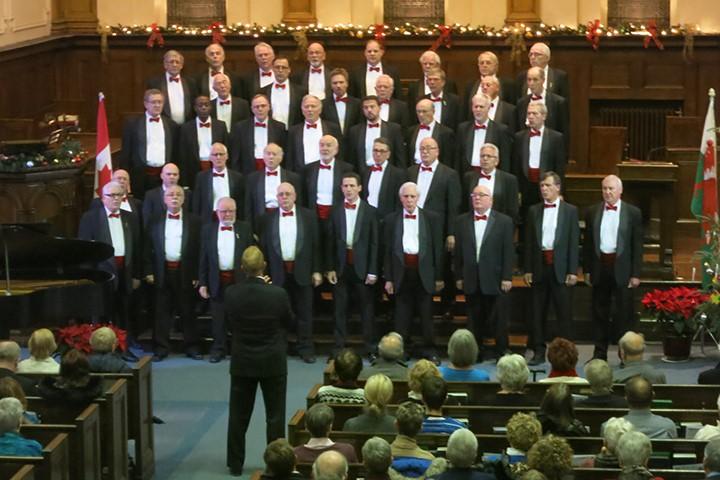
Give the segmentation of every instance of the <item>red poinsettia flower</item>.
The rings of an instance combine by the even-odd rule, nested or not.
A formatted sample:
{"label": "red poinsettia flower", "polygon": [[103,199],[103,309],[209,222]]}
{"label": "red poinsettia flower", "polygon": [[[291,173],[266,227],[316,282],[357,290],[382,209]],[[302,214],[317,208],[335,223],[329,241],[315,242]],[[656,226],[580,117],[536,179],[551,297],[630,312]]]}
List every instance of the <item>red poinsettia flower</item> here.
{"label": "red poinsettia flower", "polygon": [[60,344],[64,344],[71,348],[79,350],[87,354],[91,352],[90,342],[90,338],[95,330],[102,327],[108,327],[114,331],[118,341],[118,348],[122,351],[127,350],[127,336],[126,331],[112,324],[80,324],[76,325],[72,325],[62,328],[57,331],[57,336]]}

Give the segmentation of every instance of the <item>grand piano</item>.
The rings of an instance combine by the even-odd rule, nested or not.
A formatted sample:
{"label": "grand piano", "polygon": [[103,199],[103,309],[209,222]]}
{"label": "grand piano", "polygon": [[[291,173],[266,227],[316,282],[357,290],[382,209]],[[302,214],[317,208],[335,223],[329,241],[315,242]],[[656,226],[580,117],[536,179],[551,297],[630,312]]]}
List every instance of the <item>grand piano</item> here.
{"label": "grand piano", "polygon": [[2,277],[0,284],[0,339],[7,339],[11,328],[33,328],[52,325],[65,326],[70,319],[85,320],[109,316],[113,291],[113,275],[95,268],[96,263],[113,256],[112,246],[102,243],[53,237],[48,234],[50,224],[0,224],[0,273]]}

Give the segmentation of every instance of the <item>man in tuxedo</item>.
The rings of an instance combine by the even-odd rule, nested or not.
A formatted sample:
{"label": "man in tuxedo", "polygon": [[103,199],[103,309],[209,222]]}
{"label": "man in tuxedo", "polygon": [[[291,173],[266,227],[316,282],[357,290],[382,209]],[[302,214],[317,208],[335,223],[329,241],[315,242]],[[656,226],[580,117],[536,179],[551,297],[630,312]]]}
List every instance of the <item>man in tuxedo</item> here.
{"label": "man in tuxedo", "polygon": [[251,101],[252,116],[233,125],[231,130],[229,143],[230,159],[230,168],[246,175],[264,169],[263,152],[267,144],[274,143],[285,149],[287,133],[284,124],[270,117],[270,103],[268,97],[263,94],[256,94]]}
{"label": "man in tuxedo", "polygon": [[254,46],[254,55],[257,66],[257,69],[254,69],[242,79],[244,92],[243,96],[246,100],[250,101],[256,93],[260,91],[265,87],[272,84],[276,81],[273,65],[275,54],[272,46],[265,42],[260,42]]}
{"label": "man in tuxedo", "polygon": [[516,113],[516,109],[515,105],[505,101],[499,96],[500,88],[500,83],[497,77],[493,75],[484,76],[480,83],[481,92],[489,97],[491,102],[488,112],[488,117],[497,123],[501,123],[507,126],[511,135],[517,131]]}
{"label": "man in tuxedo", "polygon": [[372,154],[374,163],[363,174],[363,199],[377,210],[379,220],[381,221],[389,214],[398,210],[401,206],[398,194],[400,188],[407,180],[407,174],[405,169],[393,165],[390,161],[392,154],[391,142],[384,137],[378,137],[373,141]]}
{"label": "man in tuxedo", "polygon": [[[144,202],[133,197],[130,192],[131,187],[129,174],[126,170],[120,169],[115,169],[112,174],[111,180],[116,182],[122,187],[124,195],[121,202],[120,209],[128,212],[131,216],[133,221],[142,227],[147,220],[144,216]],[[103,208],[102,197],[98,197],[93,199],[90,204],[90,208]]]}
{"label": "man in tuxedo", "polygon": [[446,82],[446,74],[442,69],[429,71],[426,75],[426,82],[430,90],[429,93],[421,97],[432,101],[435,107],[434,115],[435,121],[455,131],[459,122],[461,112],[460,99],[456,94],[445,90]]}
{"label": "man in tuxedo", "polygon": [[487,187],[478,185],[472,191],[473,210],[457,217],[455,230],[456,240],[454,260],[455,264],[456,287],[465,292],[469,319],[468,326],[480,343],[483,337],[495,336],[495,353],[483,352],[484,359],[497,358],[504,354],[508,346],[507,334],[508,330],[507,293],[512,289],[512,269],[514,253],[513,236],[513,223],[511,218],[493,209],[492,195]]}
{"label": "man in tuxedo", "polygon": [[318,98],[308,94],[302,98],[302,115],[305,121],[291,127],[288,131],[288,146],[286,150],[286,165],[288,169],[300,173],[308,165],[319,160],[320,156],[320,139],[326,135],[330,135],[339,140],[342,136],[339,126],[335,123],[321,119],[322,104]]}
{"label": "man in tuxedo", "polygon": [[226,197],[232,198],[237,205],[239,214],[237,216],[242,220],[244,195],[244,179],[240,173],[226,168],[228,155],[226,147],[221,143],[214,143],[211,148],[210,157],[212,164],[212,168],[197,175],[193,192],[192,212],[200,217],[203,223],[212,222],[216,217],[215,213],[219,199]]}
{"label": "man in tuxedo", "polygon": [[[532,365],[538,365],[545,362],[545,337],[551,338],[559,337],[572,338],[572,288],[577,282],[577,274],[579,263],[579,248],[580,234],[577,207],[562,200],[560,196],[561,187],[560,178],[555,172],[549,171],[542,175],[540,185],[541,194],[543,201],[530,207],[525,225],[526,229],[524,251],[525,283],[532,288],[532,321],[531,336],[534,355],[528,363]],[[556,321],[545,329],[545,324],[548,320],[548,308],[551,301],[554,307]]]}
{"label": "man in tuxedo", "polygon": [[293,82],[301,86],[304,91],[317,97],[321,100],[331,97],[331,68],[325,65],[326,53],[323,45],[318,42],[313,42],[308,45],[307,50],[307,59],[308,63],[304,69],[294,77]]}
{"label": "man in tuxedo", "polygon": [[172,120],[162,114],[164,106],[164,97],[161,91],[156,89],[149,89],[144,92],[144,102],[145,112],[142,116],[128,120],[124,126],[122,137],[122,154],[120,159],[119,166],[130,173],[132,191],[137,198],[143,199],[145,191],[160,185],[159,175],[163,165],[174,161],[174,148],[178,127]]}
{"label": "man in tuxedo", "polygon": [[194,81],[190,78],[185,77],[181,74],[184,64],[184,56],[175,50],[168,50],[163,57],[163,64],[165,71],[162,75],[148,79],[146,83],[146,88],[160,90],[166,100],[162,113],[173,120],[177,125],[181,125],[191,118],[193,113],[192,106],[192,101],[195,95],[195,88]]}
{"label": "man in tuxedo", "polygon": [[[149,220],[164,213],[166,209],[164,194],[168,187],[178,185],[180,176],[179,169],[174,163],[168,163],[163,167],[160,175],[162,183],[160,186],[146,192],[145,197],[142,203],[142,212],[143,226],[146,227]],[[182,206],[185,211],[189,210],[191,191],[188,189],[185,193]]]}
{"label": "man in tuxedo", "polygon": [[201,72],[195,77],[196,95],[203,95],[209,97],[212,101],[218,96],[216,91],[211,88],[214,76],[222,73],[228,76],[234,88],[232,95],[237,96],[241,96],[241,80],[234,73],[229,72],[224,66],[225,58],[225,52],[223,47],[217,43],[212,43],[205,48],[205,59],[208,65],[207,69]]}
{"label": "man in tuxedo", "polygon": [[439,148],[439,155],[440,162],[452,168],[455,164],[454,152],[455,148],[454,144],[455,138],[453,131],[449,128],[437,122],[434,117],[435,111],[434,102],[428,99],[421,99],[416,106],[416,113],[419,124],[414,126],[407,131],[407,137],[408,165],[415,165],[421,163],[421,154],[420,150],[421,142],[426,138],[434,138]]}
{"label": "man in tuxedo", "polygon": [[258,383],[261,388],[266,411],[266,443],[285,436],[285,412],[287,383],[286,332],[292,320],[292,311],[287,293],[281,288],[266,282],[264,275],[266,264],[261,251],[256,247],[250,247],[242,254],[241,267],[248,279],[241,284],[233,285],[227,289],[225,302],[228,320],[233,333],[232,340],[230,373],[231,377],[227,442],[227,464],[233,476],[241,476],[245,459],[245,437],[252,414]]}
{"label": "man in tuxedo", "polygon": [[[563,70],[549,66],[549,62],[551,58],[551,52],[549,47],[544,43],[539,42],[534,44],[528,53],[530,67],[540,67],[544,72],[544,81],[543,90],[547,92],[552,92],[564,98],[568,101],[570,92],[567,73]],[[518,74],[516,83],[519,88],[518,97],[522,97],[530,92],[526,85],[526,72],[523,71]]]}
{"label": "man in tuxedo", "polygon": [[468,201],[468,205],[472,210],[472,200],[471,193],[476,186],[486,186],[493,198],[493,209],[512,218],[516,225],[519,220],[518,216],[519,210],[519,191],[517,178],[509,172],[498,169],[499,151],[493,143],[484,143],[480,149],[479,159],[480,163],[479,172],[473,169],[466,172],[463,178],[463,191]]}
{"label": "man in tuxedo", "polygon": [[370,353],[373,349],[375,342],[373,330],[374,318],[374,299],[373,290],[379,274],[379,240],[378,221],[375,208],[360,199],[362,185],[359,174],[352,172],[348,172],[342,175],[341,185],[344,201],[333,208],[329,225],[329,234],[326,277],[333,288],[335,327],[335,353],[344,348],[347,335],[348,303],[348,292],[352,292],[354,303],[359,305],[364,344],[361,351],[365,354]]}
{"label": "man in tuxedo", "polygon": [[434,331],[432,317],[432,294],[444,289],[443,272],[443,246],[441,220],[434,212],[421,209],[416,205],[420,194],[417,185],[407,181],[399,190],[400,201],[403,208],[386,216],[383,223],[383,237],[386,244],[384,255],[385,292],[395,296],[395,329],[410,345],[412,320],[416,310],[420,318],[422,337],[422,346],[418,353],[439,365],[434,346]]}
{"label": "man in tuxedo", "polygon": [[[602,180],[603,201],[588,208],[585,223],[586,228],[583,252],[583,269],[586,284],[593,287],[592,302],[593,319],[595,336],[593,358],[607,359],[607,350],[609,342],[615,342],[625,332],[633,329],[634,318],[633,305],[633,293],[640,283],[643,251],[643,240],[642,217],[640,209],[621,200],[623,190],[622,181],[616,175],[609,175]],[[615,302],[615,315],[611,325],[610,316],[613,298]]]}
{"label": "man in tuxedo", "polygon": [[164,201],[167,211],[149,220],[144,247],[145,282],[155,285],[155,319],[153,333],[154,352],[153,361],[162,361],[170,352],[170,334],[176,310],[180,317],[182,326],[184,349],[188,357],[197,360],[201,359],[194,306],[196,297],[195,290],[198,285],[198,276],[201,224],[198,217],[183,210],[184,194],[182,187],[173,184],[164,191]]}
{"label": "man in tuxedo", "polygon": [[311,210],[297,206],[295,189],[290,183],[282,182],[278,188],[277,195],[279,209],[261,218],[260,241],[269,265],[269,271],[273,284],[284,288],[290,296],[292,309],[295,313],[297,340],[297,352],[305,363],[316,363],[312,334],[313,328],[313,288],[319,286],[322,282],[321,268],[323,264],[322,253],[319,247],[319,230],[315,213]]}
{"label": "man in tuxedo", "polygon": [[251,226],[246,222],[237,220],[237,207],[234,199],[228,197],[224,197],[218,200],[216,214],[219,222],[208,222],[202,227],[199,272],[199,293],[202,298],[210,300],[210,309],[212,320],[212,329],[213,341],[210,351],[210,363],[217,363],[224,359],[227,349],[227,314],[225,308],[225,292],[227,287],[235,283],[240,283],[245,277],[241,269],[240,259],[245,249],[254,243]]}
{"label": "man in tuxedo", "polygon": [[488,113],[492,102],[488,96],[481,93],[472,98],[473,120],[464,122],[459,125],[456,132],[457,143],[455,168],[461,175],[471,169],[477,172],[481,171],[480,148],[487,143],[491,143],[499,149],[500,155],[500,167],[506,171],[510,170],[513,137],[507,127],[490,119]]}
{"label": "man in tuxedo", "polygon": [[[432,71],[442,69],[441,57],[435,51],[427,50],[420,55],[419,60],[423,73],[422,77],[411,83],[408,88],[408,94],[407,98],[409,103],[416,103],[420,98],[427,97],[431,92],[428,82],[428,74]],[[457,94],[457,88],[454,81],[448,79],[443,88],[443,92]]]}
{"label": "man in tuxedo", "polygon": [[[245,208],[245,218],[253,227],[258,232],[260,218],[265,214],[276,211],[278,207],[277,196],[277,189],[282,182],[291,183],[297,192],[301,192],[303,188],[302,180],[299,174],[281,167],[283,156],[283,149],[278,145],[270,142],[264,149],[264,160],[265,168],[261,171],[254,172],[247,176],[246,185]],[[298,195],[298,203],[303,204],[302,198]]]}
{"label": "man in tuxedo", "polygon": [[516,110],[516,120],[518,125],[523,125],[526,118],[527,108],[530,102],[539,102],[544,104],[547,109],[547,117],[545,122],[546,126],[560,132],[565,136],[566,146],[569,138],[569,117],[568,104],[564,98],[552,92],[543,90],[544,80],[544,70],[538,67],[532,67],[527,70],[527,85],[530,93],[518,99]]}
{"label": "man in tuxedo", "polygon": [[380,117],[380,105],[377,96],[367,96],[362,101],[362,111],[365,121],[352,127],[347,135],[346,148],[348,162],[359,172],[364,172],[371,166],[375,164],[372,149],[375,138],[382,137],[392,142],[390,150],[391,154],[390,161],[394,166],[405,167],[407,157],[403,140],[402,127],[398,124],[384,121]]}
{"label": "man in tuxedo", "polygon": [[366,64],[353,70],[351,76],[350,85],[352,96],[358,98],[362,98],[368,95],[377,95],[375,88],[378,77],[382,75],[387,75],[391,77],[395,85],[400,85],[399,73],[397,68],[382,62],[382,59],[385,53],[385,46],[376,40],[372,39],[366,42],[364,52]]}
{"label": "man in tuxedo", "polygon": [[212,101],[211,108],[211,115],[213,119],[217,119],[224,122],[228,133],[231,131],[231,127],[236,123],[244,119],[249,118],[250,114],[249,104],[246,100],[240,97],[231,95],[231,82],[228,76],[224,74],[218,74],[213,79],[212,89],[219,95]]}
{"label": "man in tuxedo", "polygon": [[359,99],[348,96],[347,91],[349,86],[348,79],[348,72],[343,68],[334,68],[329,75],[329,80],[332,94],[328,94],[322,102],[322,119],[336,123],[340,126],[341,133],[345,139],[351,127],[360,122],[361,118],[361,103]]}
{"label": "man in tuxedo", "polygon": [[325,135],[319,139],[319,161],[309,164],[302,170],[302,174],[306,196],[306,207],[315,210],[321,226],[321,232],[325,232],[324,224],[329,220],[332,207],[338,205],[342,202],[343,194],[341,187],[343,175],[353,170],[351,165],[338,159],[339,144],[336,138],[330,135]]}
{"label": "man in tuxedo", "polygon": [[210,117],[211,108],[210,99],[206,96],[197,96],[194,102],[194,107],[197,117],[188,121],[180,128],[178,155],[182,181],[185,186],[192,186],[195,182],[195,178],[199,171],[205,172],[212,168],[212,163],[210,158],[211,146],[216,143],[226,144],[229,136],[224,122]]}
{"label": "man in tuxedo", "polygon": [[270,99],[272,118],[284,124],[287,129],[301,121],[301,112],[300,108],[302,99],[305,94],[303,89],[289,80],[291,69],[289,61],[286,57],[278,57],[273,60],[272,67],[274,74],[275,81],[259,89],[259,93],[263,93],[266,97]]}
{"label": "man in tuxedo", "polygon": [[386,122],[397,123],[404,129],[409,128],[411,121],[407,103],[396,98],[395,91],[395,81],[390,75],[380,75],[377,79],[375,86],[376,94],[381,107],[380,114],[381,119]]}
{"label": "man in tuxedo", "polygon": [[467,83],[464,94],[463,101],[463,114],[471,118],[472,114],[470,107],[472,98],[481,92],[486,93],[482,89],[482,81],[488,77],[495,77],[498,81],[498,91],[499,99],[510,104],[514,105],[517,97],[517,87],[511,79],[498,77],[499,69],[499,62],[495,53],[488,51],[484,51],[477,56],[478,75],[477,79]]}

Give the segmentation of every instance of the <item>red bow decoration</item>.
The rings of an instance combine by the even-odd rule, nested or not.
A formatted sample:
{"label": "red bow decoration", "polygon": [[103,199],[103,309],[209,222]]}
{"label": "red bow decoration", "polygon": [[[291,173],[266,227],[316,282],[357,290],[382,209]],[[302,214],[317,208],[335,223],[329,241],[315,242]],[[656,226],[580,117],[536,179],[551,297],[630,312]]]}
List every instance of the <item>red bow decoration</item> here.
{"label": "red bow decoration", "polygon": [[146,44],[148,48],[152,48],[157,44],[160,48],[164,47],[164,39],[161,33],[160,28],[156,23],[152,23],[150,27],[151,29],[151,33],[147,40]]}
{"label": "red bow decoration", "polygon": [[211,43],[223,44],[227,42],[226,41],[223,34],[221,30],[222,26],[220,22],[213,22],[209,27],[212,32],[212,39]]}
{"label": "red bow decoration", "polygon": [[592,48],[596,51],[599,49],[600,35],[599,31],[600,25],[600,19],[595,19],[594,21],[588,22],[587,27],[586,39],[592,44]]}
{"label": "red bow decoration", "polygon": [[376,24],[374,27],[374,39],[380,43],[382,45],[384,45],[385,35],[384,30],[386,25],[382,24]]}
{"label": "red bow decoration", "polygon": [[444,25],[438,25],[438,29],[440,30],[440,36],[438,37],[430,48],[430,50],[435,51],[441,46],[445,46],[447,48],[451,48],[452,40],[451,35],[452,31],[452,27]]}
{"label": "red bow decoration", "polygon": [[664,46],[658,37],[658,28],[655,20],[649,20],[648,24],[646,29],[649,35],[644,38],[643,42],[644,48],[647,49],[651,41],[653,41],[656,47],[660,50],[664,50]]}

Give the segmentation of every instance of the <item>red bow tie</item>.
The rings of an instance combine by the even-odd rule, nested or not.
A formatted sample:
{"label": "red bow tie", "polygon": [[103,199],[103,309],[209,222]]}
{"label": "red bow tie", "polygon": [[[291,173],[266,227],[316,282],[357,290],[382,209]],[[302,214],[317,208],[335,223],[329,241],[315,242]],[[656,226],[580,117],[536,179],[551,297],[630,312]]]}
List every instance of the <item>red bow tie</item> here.
{"label": "red bow tie", "polygon": [[430,99],[434,102],[442,102],[442,97],[438,97],[434,98],[432,98]]}
{"label": "red bow tie", "polygon": [[213,173],[213,177],[219,177],[223,178],[225,177],[225,173]]}
{"label": "red bow tie", "polygon": [[318,74],[322,73],[322,68],[311,68],[311,73]]}
{"label": "red bow tie", "polygon": [[544,206],[544,208],[555,208],[558,206],[555,204],[551,204],[545,203]]}
{"label": "red bow tie", "polygon": [[487,126],[484,124],[480,125],[476,124],[474,126],[474,130],[480,130],[478,129],[485,130],[487,129]]}
{"label": "red bow tie", "polygon": [[169,77],[169,79],[170,82],[174,82],[179,83],[180,79],[180,77],[178,76],[172,77],[173,76]]}
{"label": "red bow tie", "polygon": [[283,211],[284,212],[281,212],[282,217],[288,217],[288,216],[292,217],[294,212],[292,211],[287,212]]}
{"label": "red bow tie", "polygon": [[220,72],[222,71],[217,70],[211,70],[211,76],[215,76],[223,72]]}
{"label": "red bow tie", "polygon": [[532,137],[541,136],[541,131],[536,129],[531,129],[529,133],[529,137],[532,138]]}
{"label": "red bow tie", "polygon": [[180,219],[180,215],[179,213],[177,214],[168,214],[168,219],[178,220]]}
{"label": "red bow tie", "polygon": [[391,100],[390,99],[386,99],[384,100],[379,100],[379,104],[381,105],[385,104],[389,105],[391,104]]}
{"label": "red bow tie", "polygon": [[618,208],[617,205],[614,205],[606,204],[605,207],[606,212],[608,210],[613,211],[617,211]]}
{"label": "red bow tie", "polygon": [[317,123],[306,123],[306,128],[311,129],[311,128],[313,129],[317,128]]}
{"label": "red bow tie", "polygon": [[491,175],[487,175],[481,172],[480,174],[479,172],[479,178],[483,178],[489,180],[493,179]]}
{"label": "red bow tie", "polygon": [[405,214],[404,217],[406,219],[410,219],[412,220],[416,219],[416,214]]}
{"label": "red bow tie", "polygon": [[276,170],[274,171],[266,171],[266,176],[278,176],[278,171]]}
{"label": "red bow tie", "polygon": [[331,165],[325,165],[321,163],[320,162],[319,167],[320,169],[325,170],[330,170],[332,169]]}
{"label": "red bow tie", "polygon": [[378,123],[368,123],[367,128],[379,128],[380,126],[380,124]]}
{"label": "red bow tie", "polygon": [[220,100],[219,103],[221,105],[229,105],[231,104],[231,100],[227,99],[229,100]]}
{"label": "red bow tie", "polygon": [[344,206],[347,209],[355,210],[357,206],[356,204],[353,204],[346,202],[345,201]]}
{"label": "red bow tie", "polygon": [[160,122],[160,118],[159,116],[157,117],[149,117],[149,121],[158,123]]}
{"label": "red bow tie", "polygon": [[261,77],[271,77],[273,73],[271,72],[273,71],[268,71],[270,72],[261,72]]}
{"label": "red bow tie", "polygon": [[110,213],[108,216],[108,218],[120,218],[120,214],[118,213]]}
{"label": "red bow tie", "polygon": [[369,170],[372,172],[382,172],[382,166],[380,165],[372,165]]}
{"label": "red bow tie", "polygon": [[201,122],[199,123],[199,127],[204,128],[210,128],[211,124],[209,121],[205,123]]}
{"label": "red bow tie", "polygon": [[432,167],[420,166],[421,173],[422,172],[432,172]]}
{"label": "red bow tie", "polygon": [[275,83],[275,88],[278,89],[284,89],[286,88],[286,84]]}
{"label": "red bow tie", "polygon": [[531,100],[534,101],[541,100],[543,98],[542,95],[533,95],[535,94],[531,95]]}
{"label": "red bow tie", "polygon": [[346,97],[335,97],[335,102],[342,102],[347,103],[348,101],[348,97],[344,96]]}
{"label": "red bow tie", "polygon": [[220,231],[232,231],[233,229],[233,227],[231,226],[221,226],[220,229]]}
{"label": "red bow tie", "polygon": [[266,128],[266,123],[259,122],[255,122],[254,126],[257,127]]}
{"label": "red bow tie", "polygon": [[419,125],[419,130],[426,130],[430,131],[430,126],[422,124]]}
{"label": "red bow tie", "polygon": [[475,221],[479,221],[481,220],[485,221],[487,220],[487,216],[486,214],[480,215],[475,214],[474,217]]}
{"label": "red bow tie", "polygon": [[380,67],[377,67],[369,66],[368,69],[369,72],[379,72],[381,71]]}

